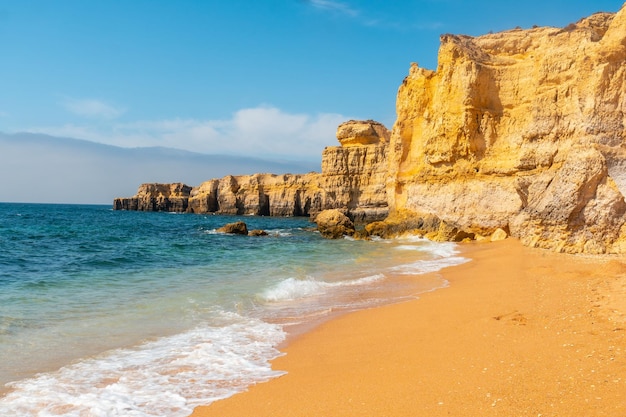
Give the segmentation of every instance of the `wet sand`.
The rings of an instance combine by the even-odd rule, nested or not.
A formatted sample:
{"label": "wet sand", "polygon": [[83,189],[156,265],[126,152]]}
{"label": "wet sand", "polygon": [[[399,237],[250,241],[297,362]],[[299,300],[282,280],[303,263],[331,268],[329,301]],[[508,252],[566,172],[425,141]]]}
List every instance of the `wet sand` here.
{"label": "wet sand", "polygon": [[514,238],[498,243],[476,243],[461,245],[461,250],[472,262],[438,272],[451,283],[449,287],[422,295],[417,300],[343,315],[291,340],[283,351],[287,354],[273,362],[273,368],[288,371],[285,376],[252,387],[246,392],[195,410],[193,417],[263,416],[284,417],[394,416],[626,416],[626,257],[592,257],[565,255],[522,247]]}

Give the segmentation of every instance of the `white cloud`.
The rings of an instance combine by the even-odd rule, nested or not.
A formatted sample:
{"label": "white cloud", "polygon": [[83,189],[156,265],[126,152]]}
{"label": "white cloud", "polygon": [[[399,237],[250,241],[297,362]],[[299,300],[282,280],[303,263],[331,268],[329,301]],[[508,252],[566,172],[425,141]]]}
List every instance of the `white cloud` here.
{"label": "white cloud", "polygon": [[123,147],[140,147],[157,146],[168,147],[209,154],[226,154],[259,157],[267,157],[316,160],[320,158],[323,147],[339,145],[335,136],[337,125],[351,118],[340,114],[326,113],[313,115],[288,113],[274,107],[262,106],[258,107],[242,109],[234,113],[230,119],[220,120],[177,119],[136,121],[128,123],[112,123],[108,127],[70,124],[54,127],[44,127],[29,129],[30,132],[82,139]]}
{"label": "white cloud", "polygon": [[347,4],[342,2],[329,0],[308,0],[308,3],[314,7],[319,9],[326,10],[343,14],[353,17],[359,16],[359,11],[351,7]]}
{"label": "white cloud", "polygon": [[362,9],[357,9],[345,2],[330,0],[306,0],[306,3],[315,8],[323,11],[332,13],[336,15],[342,15],[353,19],[358,23],[364,26],[368,27],[392,30],[397,31],[404,32],[412,30],[423,31],[433,31],[438,30],[444,25],[437,21],[416,23],[391,19],[393,20],[377,17],[375,18],[371,17],[372,13]]}
{"label": "white cloud", "polygon": [[103,101],[95,99],[83,99],[67,98],[62,103],[63,107],[70,112],[77,115],[89,118],[108,119],[114,119],[123,114],[125,110],[114,106]]}

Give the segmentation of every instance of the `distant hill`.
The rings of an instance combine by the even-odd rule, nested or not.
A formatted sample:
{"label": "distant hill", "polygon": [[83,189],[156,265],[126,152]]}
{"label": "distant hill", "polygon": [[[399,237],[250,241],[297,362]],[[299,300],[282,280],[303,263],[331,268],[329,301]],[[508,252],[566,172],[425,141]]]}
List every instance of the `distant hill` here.
{"label": "distant hill", "polygon": [[0,134],[0,202],[29,202],[110,204],[114,198],[134,195],[139,185],[148,182],[181,182],[194,186],[212,178],[220,178],[228,174],[277,173],[305,173],[311,171],[319,171],[319,165],[311,162],[277,161],[235,156],[201,154],[169,148],[154,147],[144,148],[124,148],[75,139],[28,133]]}

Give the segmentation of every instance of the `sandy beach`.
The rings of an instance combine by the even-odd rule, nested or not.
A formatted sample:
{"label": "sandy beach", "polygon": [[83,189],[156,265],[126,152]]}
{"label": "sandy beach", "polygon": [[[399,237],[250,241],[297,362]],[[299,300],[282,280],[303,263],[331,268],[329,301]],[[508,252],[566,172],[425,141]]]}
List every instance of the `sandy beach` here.
{"label": "sandy beach", "polygon": [[395,416],[626,416],[626,258],[606,256],[597,257],[564,255],[524,247],[513,238],[502,242],[462,244],[461,249],[473,262],[439,271],[450,283],[449,287],[421,295],[417,300],[343,315],[291,340],[284,350],[286,354],[273,362],[273,368],[289,372],[282,377],[252,387],[246,392],[195,410],[193,417],[262,416]]}

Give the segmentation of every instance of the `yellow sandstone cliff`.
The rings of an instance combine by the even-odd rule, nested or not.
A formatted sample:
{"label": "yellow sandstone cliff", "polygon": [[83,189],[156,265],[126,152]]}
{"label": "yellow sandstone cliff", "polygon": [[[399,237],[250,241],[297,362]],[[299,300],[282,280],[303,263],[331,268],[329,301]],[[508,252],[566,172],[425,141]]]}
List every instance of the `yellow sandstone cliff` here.
{"label": "yellow sandstone cliff", "polygon": [[337,138],[342,146],[325,148],[322,154],[322,172],[320,178],[320,187],[325,190],[325,203],[322,209],[338,209],[344,211],[354,220],[358,222],[365,222],[384,219],[388,213],[388,207],[386,191],[386,182],[388,170],[387,152],[390,133],[382,124],[371,120],[363,121],[357,121],[351,120],[340,125],[337,130]]}
{"label": "yellow sandstone cliff", "polygon": [[[188,195],[170,205],[176,210],[238,214],[287,215],[315,215],[325,209],[338,209],[356,221],[371,222],[362,234],[388,235],[410,230],[441,240],[517,237],[526,245],[566,252],[625,253],[626,247],[626,5],[617,14],[599,13],[563,28],[518,29],[484,36],[442,35],[436,72],[412,65],[397,94],[397,118],[391,133],[374,121],[350,121],[340,125],[336,133],[341,146],[325,148],[322,157],[322,172],[299,175],[256,174],[251,176],[229,176],[207,182],[191,190],[175,188]],[[156,185],[144,185],[133,199],[115,199],[115,208],[154,210],[169,207]]]}
{"label": "yellow sandstone cliff", "polygon": [[323,210],[338,209],[357,221],[365,222],[385,219],[388,213],[385,182],[387,173],[387,161],[386,156],[390,133],[382,124],[371,120],[363,121],[351,120],[340,125],[337,131],[337,138],[342,146],[328,147],[322,152],[322,173],[294,174],[277,174],[229,175],[220,179],[211,179],[194,188],[179,184],[142,184],[135,196],[128,198],[118,198],[114,200],[114,209],[148,211],[170,211],[243,215],[296,216],[315,216]]}
{"label": "yellow sandstone cliff", "polygon": [[524,244],[563,251],[598,253],[623,251],[626,177],[622,168],[626,162],[624,148],[626,113],[626,7],[616,14],[599,13],[562,29],[550,28],[519,29],[477,37],[442,35],[437,71],[430,71],[413,64],[398,93],[397,118],[390,141],[387,192],[391,213],[390,224],[408,218],[437,216],[447,228],[463,231],[465,236],[488,236],[499,228],[522,240]]}
{"label": "yellow sandstone cliff", "polygon": [[115,210],[153,211],[160,211],[183,212],[187,211],[189,197],[193,187],[180,183],[165,184],[154,183],[150,184],[141,184],[135,196],[128,198],[118,198],[114,199],[113,206]]}

